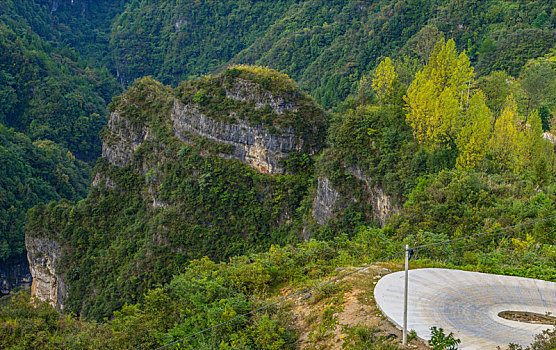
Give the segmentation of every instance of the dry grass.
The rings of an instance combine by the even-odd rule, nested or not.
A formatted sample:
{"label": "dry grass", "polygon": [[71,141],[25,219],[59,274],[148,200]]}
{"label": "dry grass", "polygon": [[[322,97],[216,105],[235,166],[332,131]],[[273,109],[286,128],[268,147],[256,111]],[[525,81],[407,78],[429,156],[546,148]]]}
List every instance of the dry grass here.
{"label": "dry grass", "polygon": [[[373,294],[374,288],[377,282],[383,275],[401,269],[401,265],[384,263],[351,275],[333,285],[312,292],[310,296],[305,295],[294,300],[291,310],[294,315],[295,325],[299,332],[299,348],[309,350],[329,349],[334,350],[345,349],[354,343],[353,338],[349,336],[348,331],[354,327],[377,330],[377,337],[382,338],[390,336],[392,345],[403,349],[401,342],[402,336],[401,331],[396,328],[382,315],[375,302]],[[430,349],[419,340],[413,339],[408,347],[412,349]],[[347,272],[351,268],[346,268],[342,272]]]}

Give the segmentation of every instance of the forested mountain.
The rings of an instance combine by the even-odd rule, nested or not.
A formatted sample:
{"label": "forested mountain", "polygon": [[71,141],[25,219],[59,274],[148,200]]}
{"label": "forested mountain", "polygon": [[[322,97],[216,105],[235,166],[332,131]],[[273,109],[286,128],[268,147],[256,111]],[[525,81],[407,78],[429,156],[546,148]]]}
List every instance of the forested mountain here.
{"label": "forested mountain", "polygon": [[[401,250],[403,245],[429,244],[540,219],[544,221],[514,229],[510,239],[496,235],[420,250],[416,264],[451,267],[554,280],[556,276],[554,246],[554,221],[543,220],[556,215],[554,179],[556,160],[553,144],[543,138],[541,118],[536,110],[529,115],[527,129],[519,121],[525,120],[511,94],[498,112],[486,105],[493,103],[474,83],[468,97],[460,93],[474,77],[467,56],[457,53],[454,42],[440,40],[434,48],[429,61],[408,87],[399,82],[393,60],[385,59],[372,75],[371,90],[354,97],[332,121],[328,147],[315,157],[323,141],[306,139],[309,125],[323,125],[325,114],[284,75],[257,67],[234,67],[217,76],[208,76],[185,82],[173,89],[149,78],[140,79],[114,103],[103,146],[103,159],[97,163],[95,183],[86,200],[75,204],[65,201],[37,206],[29,212],[27,243],[31,264],[35,269],[37,297],[56,296],[50,303],[84,317],[65,321],[45,304],[34,310],[24,295],[17,295],[0,313],[0,317],[14,324],[0,333],[6,343],[37,347],[44,342],[53,347],[102,348],[157,347],[225,322],[217,331],[184,340],[185,348],[296,348],[298,341],[290,309],[272,309],[233,321],[236,315],[258,308],[261,299],[280,297],[283,285],[315,283],[309,281],[329,275],[339,266],[371,262]],[[405,201],[382,229],[372,222],[374,187]],[[442,112],[434,119],[418,119],[421,109],[410,110],[416,104],[434,105],[435,95],[469,102],[441,104]],[[300,109],[314,122],[298,125],[293,134],[302,137],[305,147],[297,148],[284,141]],[[240,134],[251,127],[265,134],[266,148],[258,148]],[[314,222],[316,205],[330,205],[331,214],[321,226]],[[283,168],[272,167],[271,152],[277,141],[281,146]],[[336,289],[315,290],[314,300],[326,299],[335,304]],[[346,338],[346,344],[381,344],[381,338]],[[326,239],[292,245],[302,233]],[[319,327],[330,327],[330,308],[323,310]],[[315,328],[311,342],[326,343],[327,335]],[[320,199],[320,182],[329,177],[324,195],[333,199]],[[46,330],[42,337],[21,337],[36,329]],[[101,319],[115,311],[104,323],[87,322],[83,319]],[[254,252],[273,243],[267,253]],[[536,62],[552,62],[551,55]],[[48,255],[47,267],[38,263]],[[503,146],[511,153],[498,154]],[[211,255],[219,264],[202,255]],[[274,244],[290,242],[282,248]]]}
{"label": "forested mountain", "polygon": [[[6,264],[27,253],[33,275],[34,304],[24,292],[0,300],[0,349],[72,348],[156,348],[221,323],[225,326],[185,341],[181,346],[193,349],[293,349],[303,345],[326,349],[326,341],[336,331],[346,349],[399,348],[378,336],[375,329],[337,328],[336,315],[345,290],[334,284],[320,288],[319,282],[349,267],[374,262],[411,246],[433,243],[516,225],[507,235],[487,235],[419,251],[412,262],[416,266],[438,266],[520,276],[556,281],[556,190],[556,3],[552,1],[410,1],[289,1],[8,0],[0,2],[0,264]],[[314,306],[323,300],[330,304],[307,318],[308,336],[300,336],[300,321],[288,304],[240,319],[236,316],[311,287]]]}
{"label": "forested mountain", "polygon": [[[283,244],[301,241],[302,220],[303,212],[298,210],[305,198],[310,184],[311,160],[308,155],[313,154],[324,145],[325,114],[286,77],[272,71],[237,68],[228,71],[216,79],[200,79],[180,85],[175,91],[147,77],[138,81],[112,105],[113,111],[104,137],[103,158],[96,164],[95,185],[86,199],[74,206],[65,201],[35,208],[29,215],[28,236],[40,239],[47,237],[60,242],[64,265],[55,272],[65,276],[68,289],[66,309],[89,318],[102,319],[109,316],[126,302],[133,302],[150,288],[168,281],[171,276],[181,271],[185,261],[208,256],[217,260],[269,248],[271,244]],[[260,128],[261,116],[275,122]],[[303,111],[304,119],[297,122],[293,119],[302,115],[291,111]],[[260,139],[263,144],[252,144],[250,138]],[[106,287],[95,293],[100,284]],[[59,294],[59,301],[67,296]]]}
{"label": "forested mountain", "polygon": [[[83,3],[83,9],[76,13],[78,2],[3,1],[0,5],[0,125],[2,132],[2,185],[0,194],[2,218],[0,231],[1,261],[24,254],[23,229],[26,210],[36,204],[62,198],[77,200],[85,196],[88,188],[90,165],[101,154],[101,144],[99,134],[106,122],[107,104],[120,88],[108,69],[98,64],[108,46],[107,29],[102,36],[102,27],[107,27],[110,21],[104,17],[97,22],[82,19],[87,10],[106,9],[95,2]],[[89,58],[84,61],[76,51],[80,49]],[[88,33],[94,33],[99,34],[93,38]],[[97,56],[88,56],[93,50]],[[97,64],[89,67],[88,62]],[[62,14],[61,19],[56,14]]]}
{"label": "forested mountain", "polygon": [[33,142],[26,136],[0,125],[0,237],[0,261],[4,262],[9,258],[19,256],[25,252],[23,228],[25,224],[25,215],[27,210],[37,204],[63,198],[74,200],[82,199],[86,194],[89,184],[89,166],[85,163],[78,160],[67,150],[51,141],[41,140]]}
{"label": "forested mountain", "polygon": [[[48,139],[58,143],[69,149],[77,158],[88,161],[93,161],[100,155],[100,145],[99,132],[106,122],[106,106],[118,88],[116,82],[106,68],[100,69],[100,65],[90,67],[74,50],[82,49],[85,54],[94,49],[96,43],[83,36],[75,37],[82,29],[84,33],[88,32],[82,22],[69,24],[68,14],[64,17],[70,27],[61,22],[55,14],[62,10],[55,1],[50,9],[46,2],[8,1],[0,4],[2,58],[1,62],[2,106],[0,112],[0,122],[28,135],[33,140]],[[99,46],[102,51],[102,38],[95,37]],[[75,8],[77,3],[69,5],[69,1],[64,7]],[[97,62],[93,56],[91,62]],[[83,44],[88,42],[92,47]],[[102,21],[96,25],[104,25]],[[99,57],[105,56],[99,53]]]}
{"label": "forested mountain", "polygon": [[527,59],[545,54],[556,40],[554,1],[348,1],[262,1],[254,2],[132,1],[114,22],[112,30],[111,51],[123,82],[127,84],[144,75],[152,75],[167,84],[175,84],[185,78],[218,70],[227,63],[264,65],[286,73],[314,96],[319,103],[328,108],[335,106],[353,92],[361,76],[373,69],[384,56],[402,57],[406,55],[418,60],[412,64],[423,63],[439,36],[454,38],[459,49],[465,49],[481,75],[494,70],[507,70],[510,75],[517,75]]}
{"label": "forested mountain", "polygon": [[110,37],[110,29],[113,18],[122,12],[127,1],[123,0],[41,0],[33,1],[9,0],[3,1],[0,6],[3,22],[7,22],[11,25],[20,28],[20,34],[27,32],[32,32],[36,34],[47,44],[64,50],[64,53],[75,61],[79,59],[97,67],[111,67],[110,57],[107,53]]}

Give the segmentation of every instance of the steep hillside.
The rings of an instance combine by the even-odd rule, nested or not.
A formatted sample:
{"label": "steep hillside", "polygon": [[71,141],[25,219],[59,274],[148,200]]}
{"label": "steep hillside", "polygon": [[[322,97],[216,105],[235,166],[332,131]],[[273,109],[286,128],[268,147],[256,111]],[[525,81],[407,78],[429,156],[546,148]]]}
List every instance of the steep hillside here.
{"label": "steep hillside", "polygon": [[27,210],[37,204],[62,199],[79,200],[86,195],[89,183],[88,178],[90,169],[88,165],[78,160],[67,150],[51,141],[43,140],[33,142],[26,136],[0,124],[0,263],[4,267],[0,283],[6,284],[3,288],[3,293],[10,290],[15,281],[10,281],[10,274],[7,269],[13,263],[23,267],[16,267],[16,279],[21,280],[25,274],[19,271],[25,270],[25,264],[21,264],[20,260],[25,256],[24,235],[23,228],[26,222],[25,217]]}
{"label": "steep hillside", "polygon": [[110,30],[112,19],[123,11],[127,0],[41,0],[34,1],[16,0],[4,1],[0,5],[0,17],[3,22],[19,25],[23,28],[27,27],[47,44],[62,49],[75,60],[78,56],[80,60],[98,68],[103,66],[114,72],[116,71],[111,69],[112,63],[109,55],[107,55],[110,37]]}
{"label": "steep hillside", "polygon": [[[64,198],[77,201],[86,195],[89,184],[90,165],[84,162],[94,162],[101,153],[100,131],[106,122],[107,114],[106,105],[119,88],[116,81],[106,69],[100,69],[88,65],[97,60],[91,55],[94,50],[97,57],[106,57],[108,24],[116,7],[113,2],[67,1],[1,1],[0,6],[0,143],[2,161],[0,169],[0,261],[3,266],[0,282],[4,291],[8,290],[22,278],[20,259],[25,257],[23,229],[26,211],[34,205]],[[103,36],[95,26],[104,27],[105,44],[103,48],[99,38]],[[79,55],[76,50],[88,56],[85,61]]]}
{"label": "steep hillside", "polygon": [[[54,29],[55,25],[48,22],[49,17],[53,22],[52,13],[46,11],[44,3],[32,2],[13,1],[0,3],[0,45],[1,49],[0,72],[0,122],[28,135],[32,140],[47,139],[60,144],[69,149],[77,158],[87,161],[94,161],[100,154],[101,143],[98,134],[105,123],[107,115],[106,106],[118,88],[116,81],[106,69],[96,69],[91,67],[66,45],[62,44],[62,32]],[[64,27],[60,22],[59,27]]]}
{"label": "steep hillside", "polygon": [[263,250],[271,245],[300,241],[305,201],[312,172],[311,155],[323,146],[326,117],[323,111],[288,78],[274,71],[248,67],[236,67],[219,76],[202,78],[184,83],[174,90],[149,78],[140,79],[112,105],[113,112],[104,135],[103,158],[97,163],[94,186],[86,200],[75,205],[63,202],[37,207],[30,212],[27,244],[31,264],[41,295],[57,295],[53,302],[66,310],[91,318],[103,319],[125,303],[138,300],[147,289],[168,281],[173,274],[180,272],[185,261],[206,256],[219,260],[246,252]]}
{"label": "steep hillside", "polygon": [[218,70],[227,63],[264,65],[288,74],[327,108],[335,106],[353,92],[360,77],[373,69],[381,57],[407,55],[416,64],[424,63],[439,36],[454,38],[459,49],[466,49],[482,75],[497,69],[504,69],[516,76],[522,65],[529,59],[546,53],[556,42],[556,17],[552,1],[456,1],[387,1],[367,2],[343,0],[339,1],[263,1],[252,3],[237,1],[217,2],[184,2],[162,1],[154,3],[144,1],[130,3],[113,24],[111,50],[122,81],[127,84],[137,77],[150,74],[167,84],[175,84],[183,78]]}

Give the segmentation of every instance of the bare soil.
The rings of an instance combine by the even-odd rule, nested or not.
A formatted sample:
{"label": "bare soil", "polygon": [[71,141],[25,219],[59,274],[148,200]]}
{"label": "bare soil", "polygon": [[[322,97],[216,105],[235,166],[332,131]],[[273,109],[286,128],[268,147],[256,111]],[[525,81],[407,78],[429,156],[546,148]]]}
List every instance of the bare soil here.
{"label": "bare soil", "polygon": [[503,311],[498,314],[498,316],[505,319],[527,323],[536,324],[541,324],[552,325],[556,324],[556,318],[555,316],[539,314],[538,313],[517,311]]}
{"label": "bare soil", "polygon": [[[291,309],[294,315],[295,325],[299,332],[299,349],[316,350],[327,349],[338,350],[346,348],[353,339],[349,337],[349,330],[354,327],[362,327],[375,330],[377,336],[390,342],[395,343],[402,349],[431,349],[419,339],[412,339],[406,348],[402,346],[402,332],[393,325],[382,315],[375,302],[373,293],[375,285],[382,276],[393,271],[400,270],[401,266],[386,263],[375,265],[345,278],[321,290],[313,291],[311,295],[302,296],[294,300]],[[347,268],[337,272],[340,274],[351,271]],[[285,290],[282,292],[289,294],[291,290]]]}

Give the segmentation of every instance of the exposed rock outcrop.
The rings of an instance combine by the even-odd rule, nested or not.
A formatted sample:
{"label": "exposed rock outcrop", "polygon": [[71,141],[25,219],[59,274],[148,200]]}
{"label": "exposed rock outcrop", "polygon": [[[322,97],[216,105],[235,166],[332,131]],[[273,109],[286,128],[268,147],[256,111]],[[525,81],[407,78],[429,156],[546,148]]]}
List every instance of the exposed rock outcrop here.
{"label": "exposed rock outcrop", "polygon": [[250,102],[253,102],[256,109],[260,109],[268,107],[277,114],[280,115],[287,111],[296,112],[298,111],[293,100],[287,100],[282,96],[275,96],[269,91],[262,89],[260,85],[245,79],[238,78],[232,83],[232,88],[226,89],[226,97],[235,100]]}
{"label": "exposed rock outcrop", "polygon": [[[173,122],[176,135],[181,141],[188,141],[188,135],[191,134],[224,144],[233,146],[233,153],[229,155],[223,154],[222,156],[239,160],[263,172],[272,174],[284,172],[278,160],[285,157],[290,151],[303,149],[303,140],[291,129],[283,129],[276,133],[271,133],[260,125],[252,125],[237,117],[237,123],[231,124],[215,120],[206,116],[194,105],[186,105],[176,100],[174,106],[171,117]],[[281,108],[278,101],[275,108]]]}
{"label": "exposed rock outcrop", "polygon": [[59,266],[61,255],[60,245],[56,240],[49,238],[27,236],[25,238],[30,271],[33,278],[31,288],[31,295],[39,300],[48,302],[54,307],[60,310],[64,309],[64,302],[67,296],[67,289],[63,277],[59,271]]}
{"label": "exposed rock outcrop", "polygon": [[[394,199],[387,195],[382,187],[373,183],[371,179],[365,175],[361,169],[352,165],[345,170],[363,183],[367,193],[366,197],[371,209],[370,216],[380,222],[381,226],[384,226],[389,218],[401,209]],[[317,192],[313,202],[312,213],[313,217],[318,224],[322,225],[326,224],[345,208],[345,206],[339,206],[338,202],[341,198],[341,194],[333,187],[329,179],[324,176],[318,178]],[[356,200],[347,197],[347,202]]]}
{"label": "exposed rock outcrop", "polygon": [[359,180],[364,182],[369,192],[372,209],[372,216],[380,222],[381,226],[384,226],[389,218],[400,210],[400,208],[391,197],[386,194],[383,188],[378,185],[372,183],[371,179],[365,175],[360,168],[353,166],[346,169],[348,172]]}
{"label": "exposed rock outcrop", "polygon": [[[323,110],[308,96],[301,91],[286,77],[277,72],[242,67],[233,69],[215,77],[205,77],[187,82],[174,89],[146,78],[130,89],[129,96],[122,97],[120,104],[110,117],[103,140],[102,156],[111,164],[120,167],[130,165],[135,153],[146,140],[160,140],[158,133],[163,129],[165,141],[172,132],[181,142],[190,143],[205,139],[225,146],[219,155],[225,158],[236,159],[264,173],[271,174],[283,173],[284,169],[279,160],[295,150],[309,155],[317,153],[324,144],[326,124],[326,116]],[[152,169],[154,164],[143,164],[143,174]],[[272,82],[264,85],[261,81]],[[134,161],[135,169],[139,165]]]}
{"label": "exposed rock outcrop", "polygon": [[14,261],[10,261],[0,264],[0,296],[9,294],[13,289],[17,287],[21,287],[25,288],[31,285],[32,278],[30,273],[28,261],[25,257],[23,257]]}
{"label": "exposed rock outcrop", "polygon": [[106,131],[110,134],[110,138],[105,138],[102,147],[102,156],[106,158],[111,164],[120,167],[129,165],[131,161],[133,154],[144,140],[150,137],[150,130],[143,124],[132,124],[127,118],[123,118],[118,111],[111,112]]}
{"label": "exposed rock outcrop", "polygon": [[321,225],[325,225],[328,221],[334,218],[334,211],[336,203],[339,197],[339,193],[331,186],[330,180],[326,177],[318,177],[317,193],[313,202],[312,210],[312,214],[316,222]]}

